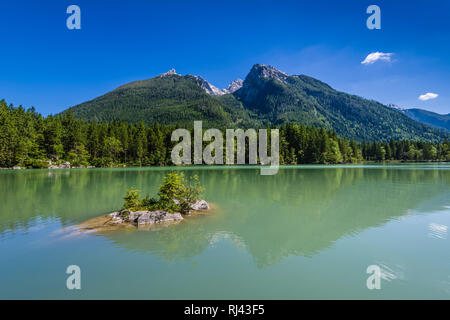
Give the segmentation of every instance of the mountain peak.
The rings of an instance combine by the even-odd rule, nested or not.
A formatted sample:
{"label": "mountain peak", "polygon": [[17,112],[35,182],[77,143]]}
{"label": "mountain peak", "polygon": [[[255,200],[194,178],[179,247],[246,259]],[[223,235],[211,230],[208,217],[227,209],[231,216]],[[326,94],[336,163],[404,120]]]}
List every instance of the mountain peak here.
{"label": "mountain peak", "polygon": [[222,91],[225,91],[227,93],[233,93],[238,90],[243,86],[243,80],[239,78],[230,83],[227,87],[227,88]]}
{"label": "mountain peak", "polygon": [[248,76],[246,77],[255,77],[267,79],[276,79],[285,82],[287,78],[289,75],[288,74],[273,67],[269,65],[259,64],[255,64],[252,68]]}
{"label": "mountain peak", "polygon": [[256,109],[263,112],[272,112],[265,102],[264,97],[266,93],[272,91],[273,86],[278,82],[285,84],[287,84],[288,74],[275,68],[274,67],[262,64],[255,64],[246,77],[243,83],[242,88],[234,93],[237,97],[252,109]]}
{"label": "mountain peak", "polygon": [[211,84],[206,80],[203,78],[199,76],[194,76],[194,78],[198,80],[200,85],[205,91],[207,93],[214,96],[219,96],[231,93],[233,93],[241,88],[243,84],[243,80],[241,79],[237,79],[233,81],[229,84],[227,88],[223,89],[220,89]]}
{"label": "mountain peak", "polygon": [[160,75],[160,77],[163,77],[173,75],[179,75],[175,72],[177,71],[173,68],[171,69],[167,72]]}

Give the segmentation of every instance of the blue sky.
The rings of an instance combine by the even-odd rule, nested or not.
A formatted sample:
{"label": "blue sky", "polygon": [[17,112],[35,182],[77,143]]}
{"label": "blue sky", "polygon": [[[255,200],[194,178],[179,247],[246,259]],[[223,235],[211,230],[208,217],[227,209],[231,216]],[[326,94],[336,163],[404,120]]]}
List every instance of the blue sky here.
{"label": "blue sky", "polygon": [[[140,79],[147,79],[173,68],[179,73],[200,75],[216,86],[223,87],[236,78],[244,78],[254,63],[270,64],[290,74],[306,74],[317,78],[337,89],[386,103],[392,103],[408,107],[418,107],[441,113],[450,113],[450,1],[375,0],[305,1],[282,1],[248,0],[206,1],[82,0],[34,1],[10,0],[0,2],[0,98],[15,105],[32,106],[45,115],[61,111],[68,107],[96,97],[125,83]],[[76,3],[81,9],[81,30],[68,30],[66,26],[66,7]],[[381,9],[381,30],[369,30],[366,26],[366,7],[376,3]],[[372,64],[360,64],[372,52],[392,53],[390,61],[379,60]],[[436,98],[421,102],[418,97],[429,92],[439,94]]]}

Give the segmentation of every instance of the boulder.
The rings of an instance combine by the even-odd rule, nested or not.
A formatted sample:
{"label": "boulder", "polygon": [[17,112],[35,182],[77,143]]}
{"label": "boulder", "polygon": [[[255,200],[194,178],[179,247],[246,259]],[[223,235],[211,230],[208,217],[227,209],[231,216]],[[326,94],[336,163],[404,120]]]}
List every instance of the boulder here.
{"label": "boulder", "polygon": [[59,166],[62,168],[71,168],[71,166],[70,162],[67,161],[63,163]]}
{"label": "boulder", "polygon": [[[191,210],[195,211],[199,211],[210,210],[210,207],[208,203],[204,200],[197,200],[196,202],[191,204]],[[180,202],[180,201],[176,199],[172,200],[177,204],[181,203]],[[186,212],[185,214],[190,214],[190,212]]]}
{"label": "boulder", "polygon": [[191,209],[195,211],[205,210],[209,210],[210,208],[209,203],[204,200],[199,200],[195,202],[195,203],[191,205]]}

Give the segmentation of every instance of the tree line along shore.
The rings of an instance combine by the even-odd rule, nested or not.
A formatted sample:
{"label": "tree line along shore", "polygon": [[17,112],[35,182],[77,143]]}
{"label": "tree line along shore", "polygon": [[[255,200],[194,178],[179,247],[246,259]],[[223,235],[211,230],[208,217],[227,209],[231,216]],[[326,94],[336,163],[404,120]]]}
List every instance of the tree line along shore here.
{"label": "tree line along shore", "polygon": [[[176,142],[171,141],[171,134],[180,125],[162,125],[155,123],[149,126],[142,122],[132,124],[121,121],[114,121],[107,123],[99,123],[75,118],[69,111],[60,115],[43,117],[32,108],[13,107],[2,100],[0,104],[0,168],[7,168],[109,167],[122,166],[172,166],[171,151]],[[450,144],[448,140],[437,143],[422,141],[382,141],[360,142],[339,137],[335,132],[321,128],[287,123],[277,127],[280,131],[280,165],[357,163],[365,161],[450,161]]]}

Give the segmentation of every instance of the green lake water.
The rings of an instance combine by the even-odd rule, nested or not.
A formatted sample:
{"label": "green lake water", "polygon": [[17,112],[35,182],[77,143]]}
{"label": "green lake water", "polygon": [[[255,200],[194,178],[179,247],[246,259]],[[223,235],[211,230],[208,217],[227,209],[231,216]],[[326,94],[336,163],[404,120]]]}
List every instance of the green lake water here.
{"label": "green lake water", "polygon": [[[171,168],[92,169],[0,171],[0,299],[24,298],[29,299],[258,299],[369,299],[450,298],[450,164],[408,164],[404,165],[328,166],[303,166],[283,168],[275,176],[261,176],[255,167],[228,168],[224,167],[180,168],[187,175],[198,174],[202,184],[206,189],[204,198],[218,208],[208,215],[191,217],[178,224],[155,231],[116,231],[103,234],[81,233],[75,230],[76,224],[120,208],[126,188],[134,187],[154,195],[162,178]],[[77,264],[81,269],[81,290],[67,290],[66,285],[66,267]],[[375,264],[382,270],[381,289],[368,290],[366,268]]]}

